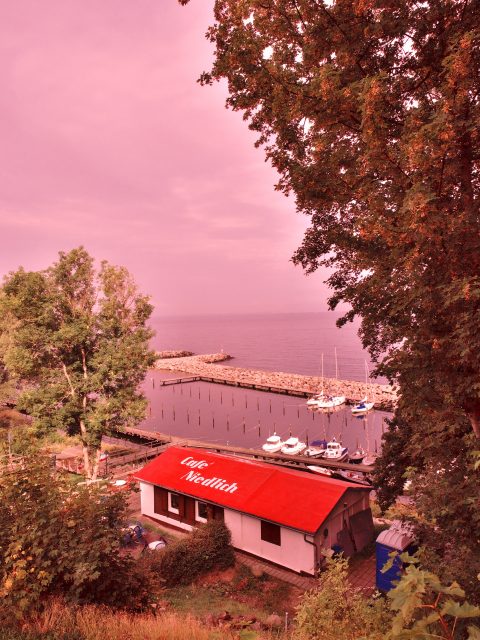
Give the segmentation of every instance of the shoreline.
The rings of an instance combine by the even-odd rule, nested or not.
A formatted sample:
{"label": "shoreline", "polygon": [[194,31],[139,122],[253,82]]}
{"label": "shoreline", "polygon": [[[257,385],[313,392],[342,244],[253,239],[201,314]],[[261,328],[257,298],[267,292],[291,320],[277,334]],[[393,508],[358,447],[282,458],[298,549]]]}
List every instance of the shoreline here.
{"label": "shoreline", "polygon": [[347,399],[347,404],[355,404],[368,395],[369,400],[374,401],[376,409],[392,410],[396,400],[396,392],[391,385],[372,383],[367,384],[349,380],[338,380],[324,377],[251,369],[229,366],[223,366],[217,363],[231,359],[230,355],[222,353],[185,356],[183,352],[169,352],[168,357],[159,357],[152,369],[182,372],[196,375],[223,379],[231,383],[241,383],[255,385],[262,385],[299,391],[312,395],[317,393],[321,390],[330,395],[345,395]]}

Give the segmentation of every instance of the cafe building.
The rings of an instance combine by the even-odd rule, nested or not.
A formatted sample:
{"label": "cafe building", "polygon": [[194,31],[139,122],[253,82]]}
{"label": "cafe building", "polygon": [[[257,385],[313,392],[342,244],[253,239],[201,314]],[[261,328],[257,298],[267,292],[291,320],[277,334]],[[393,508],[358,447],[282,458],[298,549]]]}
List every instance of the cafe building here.
{"label": "cafe building", "polygon": [[187,531],[211,519],[223,520],[231,532],[233,546],[242,551],[277,564],[299,573],[314,575],[326,553],[340,550],[348,557],[361,550],[373,537],[373,522],[369,504],[369,488],[346,482],[256,461],[183,447],[171,447],[135,474],[140,484],[142,514],[164,524]]}

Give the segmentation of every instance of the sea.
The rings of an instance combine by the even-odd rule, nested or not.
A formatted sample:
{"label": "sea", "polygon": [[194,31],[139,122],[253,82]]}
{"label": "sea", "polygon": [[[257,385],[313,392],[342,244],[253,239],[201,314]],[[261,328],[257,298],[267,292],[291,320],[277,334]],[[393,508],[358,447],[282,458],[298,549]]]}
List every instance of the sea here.
{"label": "sea", "polygon": [[[307,407],[305,399],[202,382],[195,382],[164,386],[159,383],[166,378],[179,378],[182,373],[167,371],[150,371],[144,384],[144,391],[149,402],[146,419],[139,428],[191,439],[259,449],[269,435],[276,433],[286,439],[292,435],[309,442],[334,438],[352,451],[361,446],[367,450],[379,452],[389,413],[375,410],[362,417],[353,416],[350,407],[343,406],[331,411],[313,411]],[[372,366],[357,334],[359,324],[349,324],[340,329],[335,324],[340,315],[325,313],[305,313],[176,317],[154,318],[151,323],[156,332],[152,347],[158,350],[188,350],[198,354],[225,352],[233,357],[221,365],[312,375],[324,375],[328,377],[365,381],[366,371]]]}

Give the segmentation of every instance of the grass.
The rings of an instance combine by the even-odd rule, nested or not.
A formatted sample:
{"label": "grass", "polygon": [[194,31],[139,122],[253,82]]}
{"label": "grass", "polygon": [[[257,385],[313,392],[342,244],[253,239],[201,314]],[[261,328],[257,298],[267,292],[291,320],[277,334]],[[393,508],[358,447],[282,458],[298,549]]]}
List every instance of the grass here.
{"label": "grass", "polygon": [[[133,614],[120,611],[113,611],[106,608],[93,606],[71,607],[57,600],[52,600],[43,612],[28,623],[23,622],[21,630],[4,627],[0,628],[0,640],[272,640],[282,637],[279,632],[255,632],[251,630],[232,630],[226,627],[211,627],[195,618],[189,613],[167,612],[157,615],[153,613]],[[250,610],[248,616],[253,615]]]}

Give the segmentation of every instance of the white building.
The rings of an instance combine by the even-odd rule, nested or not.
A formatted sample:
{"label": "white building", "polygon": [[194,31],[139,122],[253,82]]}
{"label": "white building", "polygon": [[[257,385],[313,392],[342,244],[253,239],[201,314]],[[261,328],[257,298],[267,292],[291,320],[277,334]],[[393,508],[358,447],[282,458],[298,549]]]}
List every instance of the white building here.
{"label": "white building", "polygon": [[159,522],[185,530],[191,530],[196,524],[203,523],[212,518],[224,520],[231,532],[233,547],[300,573],[314,574],[323,556],[322,550],[341,547],[347,557],[359,551],[373,538],[373,523],[369,503],[369,488],[300,471],[296,471],[269,464],[187,448],[171,447],[136,474],[141,490],[141,510],[143,514]]}

